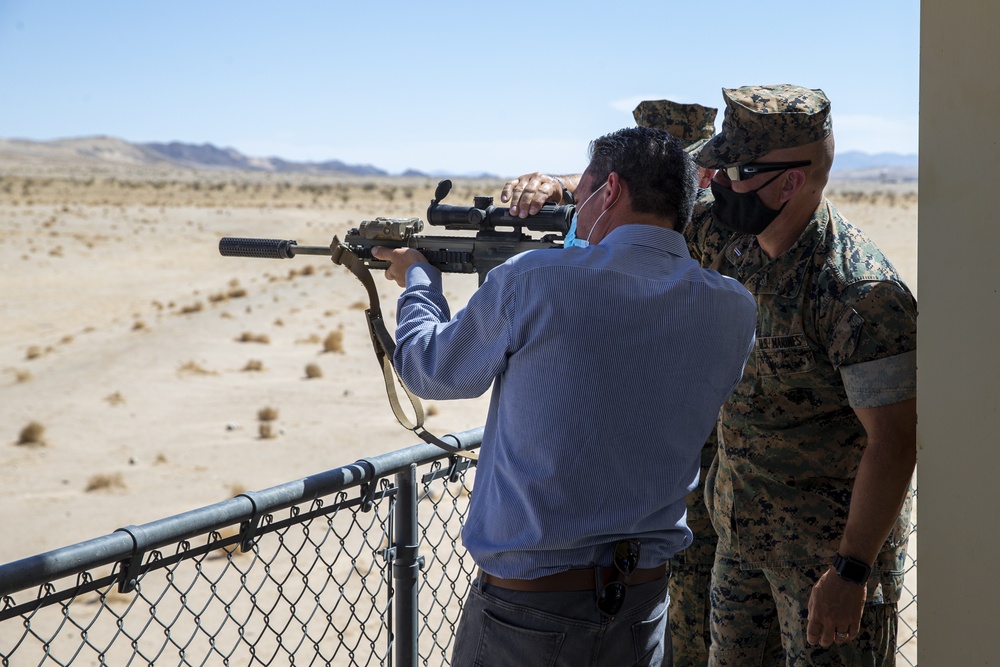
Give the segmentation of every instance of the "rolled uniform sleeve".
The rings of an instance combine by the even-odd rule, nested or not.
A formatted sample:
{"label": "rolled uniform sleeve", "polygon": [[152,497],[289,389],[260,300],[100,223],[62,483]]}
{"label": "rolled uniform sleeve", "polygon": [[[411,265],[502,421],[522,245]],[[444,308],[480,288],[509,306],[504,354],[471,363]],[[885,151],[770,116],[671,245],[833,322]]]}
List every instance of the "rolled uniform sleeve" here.
{"label": "rolled uniform sleeve", "polygon": [[916,302],[904,284],[892,282],[861,283],[856,289],[858,298],[847,301],[849,305],[843,310],[831,335],[829,353],[831,361],[840,371],[850,406],[854,408],[873,408],[900,402],[916,396]]}

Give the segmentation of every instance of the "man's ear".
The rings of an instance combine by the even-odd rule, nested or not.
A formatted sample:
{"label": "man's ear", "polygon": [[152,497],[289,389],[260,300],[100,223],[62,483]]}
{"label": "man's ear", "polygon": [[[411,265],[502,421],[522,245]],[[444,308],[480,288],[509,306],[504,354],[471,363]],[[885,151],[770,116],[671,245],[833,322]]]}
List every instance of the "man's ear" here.
{"label": "man's ear", "polygon": [[622,195],[627,193],[627,187],[623,179],[615,172],[611,172],[608,176],[607,183],[603,197],[603,208],[608,208],[614,204]]}
{"label": "man's ear", "polygon": [[806,184],[806,179],[805,172],[800,169],[789,169],[786,173],[780,196],[780,203],[786,202],[793,198]]}
{"label": "man's ear", "polygon": [[709,188],[712,180],[717,170],[698,167],[697,173],[698,185],[699,188],[704,189]]}

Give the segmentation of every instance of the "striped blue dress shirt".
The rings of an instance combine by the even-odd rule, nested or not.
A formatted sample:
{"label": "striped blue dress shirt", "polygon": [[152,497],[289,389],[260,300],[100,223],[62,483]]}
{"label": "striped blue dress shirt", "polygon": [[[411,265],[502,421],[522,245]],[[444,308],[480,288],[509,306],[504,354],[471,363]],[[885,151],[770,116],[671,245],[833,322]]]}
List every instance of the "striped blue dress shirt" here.
{"label": "striped blue dress shirt", "polygon": [[492,271],[464,308],[451,317],[438,270],[422,263],[409,267],[406,287],[398,301],[395,367],[409,390],[426,399],[474,398],[493,388],[470,508],[462,534],[464,545],[481,568],[494,576],[531,579],[568,569],[610,564],[613,544],[624,537],[642,541],[640,567],[655,567],[692,542],[685,520],[685,496],[697,483],[701,450],[723,402],[738,381],[754,341],[756,306],[750,294],[736,281],[700,267],[689,255],[682,234],[664,228],[633,224],[618,227],[596,246],[523,252]]}

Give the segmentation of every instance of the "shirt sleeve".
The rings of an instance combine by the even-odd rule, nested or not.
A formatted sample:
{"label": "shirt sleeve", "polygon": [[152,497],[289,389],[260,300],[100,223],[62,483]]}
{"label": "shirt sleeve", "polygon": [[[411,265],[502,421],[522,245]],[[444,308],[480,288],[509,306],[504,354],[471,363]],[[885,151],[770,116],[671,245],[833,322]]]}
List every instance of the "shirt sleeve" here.
{"label": "shirt sleeve", "polygon": [[887,405],[916,396],[916,303],[909,291],[901,284],[889,280],[861,284],[851,290],[852,296],[846,300],[830,338],[828,351],[831,362],[840,370],[850,405],[863,408]]}
{"label": "shirt sleeve", "polygon": [[393,359],[396,370],[404,384],[411,392],[424,399],[443,399],[470,398],[482,395],[506,366],[511,328],[509,319],[513,298],[509,288],[505,267],[497,267],[490,272],[487,279],[473,295],[466,307],[450,318],[448,304],[442,292],[440,272],[429,265],[420,263],[411,266],[407,273],[407,287],[400,296],[397,305],[397,344]]}
{"label": "shirt sleeve", "polygon": [[916,397],[916,350],[894,356],[841,367],[841,373],[850,406],[854,408],[873,408],[900,402]]}

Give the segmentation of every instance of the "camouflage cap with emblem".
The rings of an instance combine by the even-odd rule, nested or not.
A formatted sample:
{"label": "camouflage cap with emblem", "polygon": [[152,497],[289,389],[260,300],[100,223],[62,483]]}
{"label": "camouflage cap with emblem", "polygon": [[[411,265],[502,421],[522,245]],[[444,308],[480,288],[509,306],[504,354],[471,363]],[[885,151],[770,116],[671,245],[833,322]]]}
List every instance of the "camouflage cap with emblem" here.
{"label": "camouflage cap with emblem", "polygon": [[806,145],[826,138],[832,131],[832,120],[830,116],[830,102],[823,91],[787,84],[762,86],[746,86],[735,89],[723,89],[726,108],[721,132],[706,143],[698,153],[696,161],[700,166],[715,169],[749,163],[773,150]]}
{"label": "camouflage cap with emblem", "polygon": [[714,123],[717,113],[717,109],[696,104],[684,104],[666,100],[649,100],[640,102],[632,113],[638,126],[662,130],[681,140],[687,152],[694,154],[715,133]]}

